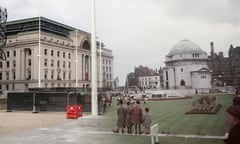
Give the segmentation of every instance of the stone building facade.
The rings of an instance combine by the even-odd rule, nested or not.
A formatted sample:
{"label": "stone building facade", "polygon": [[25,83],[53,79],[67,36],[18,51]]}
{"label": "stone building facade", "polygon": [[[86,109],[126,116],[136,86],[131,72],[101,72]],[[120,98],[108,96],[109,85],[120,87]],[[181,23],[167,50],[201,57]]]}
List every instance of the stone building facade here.
{"label": "stone building facade", "polygon": [[166,57],[166,61],[165,62],[166,66],[163,68],[164,88],[167,89],[200,89],[207,89],[211,88],[211,75],[207,64],[208,60],[208,58],[207,53],[202,50],[197,44],[191,41],[187,40],[182,40],[173,46],[170,51]]}
{"label": "stone building facade", "polygon": [[208,64],[212,74],[212,85],[215,86],[230,86],[239,87],[240,85],[240,47],[236,47],[234,48],[231,44],[228,51],[228,55],[226,58],[223,53],[224,52],[220,52],[217,54],[214,50],[214,43],[212,42],[210,43],[211,49],[209,58],[209,62]]}
{"label": "stone building facade", "polygon": [[[32,18],[12,21],[7,23],[7,43],[4,49],[7,59],[0,62],[0,87],[1,91],[16,90],[25,90],[29,88],[44,87],[48,88],[57,87],[90,87],[91,75],[91,47],[90,43],[91,39],[91,34],[75,28],[60,23],[43,17]],[[100,53],[99,44],[97,44],[97,60],[98,82],[98,87],[102,81],[102,86],[110,86],[113,78],[113,58],[112,51],[104,47],[101,50],[101,58]],[[100,62],[102,62],[100,69]],[[100,76],[102,80],[99,80]]]}

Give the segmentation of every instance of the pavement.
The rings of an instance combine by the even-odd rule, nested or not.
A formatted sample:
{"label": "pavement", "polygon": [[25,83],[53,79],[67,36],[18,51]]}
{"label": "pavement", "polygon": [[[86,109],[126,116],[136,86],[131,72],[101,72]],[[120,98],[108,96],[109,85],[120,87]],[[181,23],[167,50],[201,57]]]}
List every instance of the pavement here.
{"label": "pavement", "polygon": [[33,130],[25,131],[21,133],[14,134],[0,137],[0,144],[103,144],[105,139],[104,136],[104,132],[107,134],[113,133],[111,131],[107,131],[103,129],[101,122],[102,116],[84,116],[76,120],[70,120],[69,122],[55,126],[46,127],[34,129]]}

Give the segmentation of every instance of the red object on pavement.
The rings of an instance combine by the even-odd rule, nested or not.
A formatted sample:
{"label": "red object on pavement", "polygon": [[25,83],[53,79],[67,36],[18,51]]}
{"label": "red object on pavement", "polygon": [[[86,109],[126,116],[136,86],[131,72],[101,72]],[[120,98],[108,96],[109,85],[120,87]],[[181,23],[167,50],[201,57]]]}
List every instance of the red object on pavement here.
{"label": "red object on pavement", "polygon": [[83,111],[82,105],[68,105],[66,109],[67,109],[66,118],[68,119],[69,118],[76,119],[82,116],[82,109]]}

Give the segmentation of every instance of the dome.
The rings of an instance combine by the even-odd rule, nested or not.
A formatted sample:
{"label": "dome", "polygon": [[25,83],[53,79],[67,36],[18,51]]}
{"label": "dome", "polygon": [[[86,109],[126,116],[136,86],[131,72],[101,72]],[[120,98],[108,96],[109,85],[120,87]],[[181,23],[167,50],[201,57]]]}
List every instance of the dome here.
{"label": "dome", "polygon": [[183,40],[174,45],[168,54],[168,56],[170,56],[180,54],[184,54],[199,53],[205,53],[197,44],[191,41],[187,40]]}

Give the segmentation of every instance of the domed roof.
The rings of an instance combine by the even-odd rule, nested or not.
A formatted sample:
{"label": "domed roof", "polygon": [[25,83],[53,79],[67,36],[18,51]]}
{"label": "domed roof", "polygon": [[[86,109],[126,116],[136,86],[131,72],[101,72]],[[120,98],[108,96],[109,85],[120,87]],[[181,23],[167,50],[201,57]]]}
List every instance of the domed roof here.
{"label": "domed roof", "polygon": [[174,45],[168,54],[168,56],[170,56],[178,54],[187,54],[191,53],[189,54],[194,53],[205,53],[197,44],[191,41],[187,40],[183,40]]}

